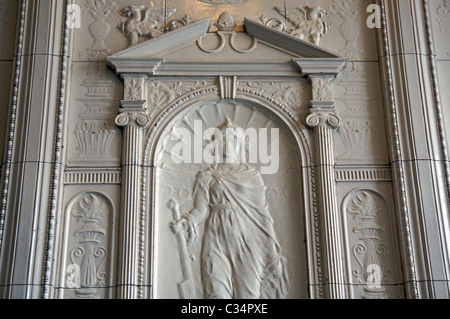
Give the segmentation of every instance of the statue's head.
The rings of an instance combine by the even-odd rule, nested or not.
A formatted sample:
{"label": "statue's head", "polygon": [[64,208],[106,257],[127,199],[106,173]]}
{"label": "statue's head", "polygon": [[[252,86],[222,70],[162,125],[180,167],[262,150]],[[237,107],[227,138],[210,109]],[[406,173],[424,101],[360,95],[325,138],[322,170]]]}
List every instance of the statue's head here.
{"label": "statue's head", "polygon": [[225,122],[217,127],[221,134],[222,151],[223,159],[228,163],[241,163],[245,162],[246,137],[243,129],[234,123],[227,119]]}
{"label": "statue's head", "polygon": [[131,17],[132,17],[137,13],[141,12],[145,7],[146,6],[138,6],[132,5],[122,10],[121,15],[121,16],[130,18]]}

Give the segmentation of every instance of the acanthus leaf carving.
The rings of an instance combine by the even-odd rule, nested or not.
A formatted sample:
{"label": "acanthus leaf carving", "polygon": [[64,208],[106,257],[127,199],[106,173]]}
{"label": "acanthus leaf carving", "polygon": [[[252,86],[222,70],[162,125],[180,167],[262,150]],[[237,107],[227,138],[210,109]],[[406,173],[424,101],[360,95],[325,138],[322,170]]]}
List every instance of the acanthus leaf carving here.
{"label": "acanthus leaf carving", "polygon": [[307,104],[311,99],[311,92],[305,83],[299,83],[295,84],[289,83],[271,82],[251,81],[245,82],[240,80],[238,89],[244,92],[259,95],[263,95],[278,102],[286,105],[290,109],[297,113],[301,119],[307,118]]}
{"label": "acanthus leaf carving", "polygon": [[147,97],[149,110],[149,117],[152,119],[165,107],[179,98],[185,95],[207,87],[208,83],[204,81],[186,82],[178,82],[166,83],[159,81],[151,81],[147,86],[148,93]]}
{"label": "acanthus leaf carving", "polygon": [[139,99],[141,95],[142,97],[142,91],[143,87],[142,86],[136,79],[132,79],[127,88],[128,92],[129,100],[134,101],[140,100]]}
{"label": "acanthus leaf carving", "polygon": [[331,83],[333,79],[330,77],[320,77],[318,78],[312,77],[313,85],[313,100],[322,102],[326,101],[330,101],[332,100],[332,96]]}

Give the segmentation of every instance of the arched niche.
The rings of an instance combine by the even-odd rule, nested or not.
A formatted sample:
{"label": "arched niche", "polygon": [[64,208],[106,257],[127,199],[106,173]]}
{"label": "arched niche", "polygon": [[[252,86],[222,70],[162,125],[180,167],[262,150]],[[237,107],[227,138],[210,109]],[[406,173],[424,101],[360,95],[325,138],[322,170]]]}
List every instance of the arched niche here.
{"label": "arched niche", "polygon": [[[302,158],[299,141],[289,126],[281,117],[262,105],[252,101],[241,99],[234,100],[212,99],[193,103],[178,110],[160,129],[154,151],[147,150],[146,154],[153,154],[151,179],[143,178],[147,185],[146,201],[153,209],[151,216],[152,233],[151,258],[152,298],[205,298],[205,283],[202,279],[201,273],[207,265],[201,251],[211,248],[205,248],[204,236],[211,228],[210,215],[216,213],[209,211],[206,219],[199,223],[197,240],[190,246],[184,247],[185,240],[180,240],[170,227],[175,218],[173,210],[168,207],[169,201],[176,201],[179,206],[179,216],[188,213],[194,208],[195,186],[199,172],[206,172],[211,165],[204,161],[195,164],[194,140],[196,130],[201,122],[202,134],[206,129],[218,127],[228,120],[245,130],[251,128],[259,132],[267,128],[267,142],[272,144],[275,135],[271,135],[272,129],[278,129],[279,157],[275,156],[271,159],[279,160],[278,167],[275,172],[260,175],[266,187],[263,198],[258,199],[268,204],[268,210],[273,223],[274,236],[282,250],[282,255],[286,261],[285,272],[289,288],[283,298],[308,298],[308,284],[306,234],[306,212],[308,208],[308,200],[305,195],[305,162]],[[180,140],[178,133],[180,129],[192,133],[191,154],[183,159],[191,158],[193,163],[179,163],[182,159],[174,155],[173,148],[186,143]],[[256,161],[247,164],[259,172],[266,166],[259,156]],[[248,241],[254,235],[249,224]],[[197,136],[206,146],[209,142],[201,136]],[[183,295],[182,290],[190,292],[195,295]],[[271,146],[266,155],[273,156]],[[238,249],[223,246],[223,250]],[[240,280],[237,275],[229,280]],[[227,258],[228,262],[233,263],[232,258]],[[244,224],[238,221],[239,228]],[[250,158],[247,152],[247,163]]]}

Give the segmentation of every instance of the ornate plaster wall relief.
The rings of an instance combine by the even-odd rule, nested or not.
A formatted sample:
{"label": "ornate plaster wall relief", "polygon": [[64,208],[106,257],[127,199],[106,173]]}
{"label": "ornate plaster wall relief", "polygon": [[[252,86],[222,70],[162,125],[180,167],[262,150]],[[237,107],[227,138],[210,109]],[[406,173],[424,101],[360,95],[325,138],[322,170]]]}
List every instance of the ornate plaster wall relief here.
{"label": "ornate plaster wall relief", "polygon": [[353,298],[376,299],[401,298],[401,290],[398,286],[401,275],[399,271],[397,258],[398,254],[394,223],[386,199],[376,191],[366,189],[353,190],[343,201],[343,214],[345,214],[346,226],[347,247],[351,271],[350,278]]}
{"label": "ornate plaster wall relief", "polygon": [[356,182],[360,181],[369,182],[392,182],[392,171],[390,167],[367,167],[363,168],[343,167],[339,167],[336,171],[336,182]]}
{"label": "ornate plaster wall relief", "polygon": [[168,9],[164,8],[154,8],[152,7],[145,9],[145,6],[138,6],[132,5],[122,10],[121,14],[122,18],[118,27],[118,28],[129,40],[131,46],[138,44],[140,38],[155,38],[160,36],[166,32],[173,30],[191,23],[191,19],[187,14],[184,18],[173,20],[169,22],[167,20],[178,10],[175,8]]}
{"label": "ornate plaster wall relief", "polygon": [[84,55],[92,59],[99,58],[103,58],[110,54],[110,49],[106,48],[105,41],[111,31],[111,27],[110,23],[106,21],[109,17],[117,8],[117,1],[101,0],[86,0],[83,9],[95,20],[89,25],[88,30],[90,35],[94,42],[92,46],[85,51]]}
{"label": "ornate plaster wall relief", "polygon": [[440,27],[441,27],[440,31],[442,32],[443,30],[442,28],[445,22],[445,18],[449,15],[450,15],[450,0],[443,0],[443,2],[441,2],[437,8],[436,12],[437,16],[437,22]]}
{"label": "ornate plaster wall relief", "polygon": [[312,99],[311,90],[306,80],[302,80],[296,83],[286,83],[271,81],[262,81],[239,81],[238,91],[259,95],[263,95],[276,101],[285,103],[293,112],[297,114],[300,119],[306,119],[308,112],[309,103]]}
{"label": "ornate plaster wall relief", "polygon": [[148,112],[151,119],[153,118],[168,105],[174,102],[181,97],[190,93],[195,94],[195,92],[203,90],[215,86],[214,81],[179,81],[175,82],[171,81],[169,82],[150,80],[146,83],[147,89]]}
{"label": "ornate plaster wall relief", "polygon": [[450,25],[449,21],[450,13],[450,0],[440,0],[438,1],[430,1],[426,5],[430,5],[431,26],[432,24],[435,31],[433,35],[434,39],[434,43],[438,57],[444,59],[450,57],[450,45],[448,44],[447,37],[448,29]]}
{"label": "ornate plaster wall relief", "polygon": [[254,51],[257,47],[257,42],[254,37],[252,44],[247,48],[239,48],[236,42],[236,38],[238,34],[236,31],[237,26],[233,17],[230,13],[224,11],[219,17],[216,23],[213,25],[217,27],[217,34],[219,38],[219,44],[214,48],[207,48],[203,43],[203,39],[204,37],[197,41],[198,47],[203,51],[209,53],[218,53],[222,51],[228,43],[233,50],[240,53],[250,53]]}
{"label": "ornate plaster wall relief", "polygon": [[383,113],[374,111],[374,108],[381,107],[377,102],[374,90],[368,79],[370,72],[366,64],[357,62],[349,63],[344,77],[340,81],[341,86],[336,92],[340,117],[343,117],[343,122],[338,131],[338,140],[342,143],[342,147],[338,148],[337,157],[338,164],[377,163],[387,162],[386,155],[384,151],[382,128]]}
{"label": "ornate plaster wall relief", "polygon": [[[301,188],[298,184],[301,179],[301,170],[298,166],[298,150],[288,151],[288,147],[293,144],[292,137],[284,127],[280,127],[280,171],[274,175],[261,175],[263,163],[232,163],[179,162],[180,158],[199,155],[194,146],[196,138],[203,138],[205,130],[198,131],[198,122],[202,123],[204,129],[217,129],[221,131],[230,128],[274,128],[281,124],[272,115],[262,111],[256,104],[237,100],[214,100],[193,105],[175,118],[167,128],[158,147],[158,161],[156,175],[156,230],[155,280],[154,298],[274,298],[293,297],[302,298],[306,296],[305,268],[301,236],[302,220],[299,210],[301,201],[298,197]],[[225,148],[233,151],[227,155],[248,152],[238,142],[239,148]],[[192,143],[180,136],[180,132],[189,132],[193,139]],[[200,147],[206,151],[213,141],[204,139]],[[175,150],[181,144],[186,146],[182,153]],[[297,168],[287,160],[296,157]],[[172,182],[176,175],[177,185]],[[296,273],[292,278],[289,273]]]}
{"label": "ornate plaster wall relief", "polygon": [[359,222],[353,229],[353,232],[360,234],[360,242],[356,244],[352,247],[352,253],[359,266],[358,268],[352,270],[352,274],[358,284],[363,284],[365,293],[362,297],[366,299],[384,299],[389,298],[381,284],[391,280],[392,270],[385,269],[385,261],[389,254],[389,249],[381,240],[380,235],[384,230],[377,222],[378,214],[386,213],[384,210],[386,206],[385,203],[381,203],[383,200],[379,195],[368,191],[358,191],[351,196],[347,205],[347,213],[357,215]]}
{"label": "ornate plaster wall relief", "polygon": [[328,33],[330,25],[329,20],[328,9],[322,7],[317,5],[306,5],[302,7],[288,8],[275,7],[275,10],[286,19],[286,22],[277,18],[268,18],[264,15],[259,18],[266,25],[281,31],[284,31],[302,40],[305,39],[316,45],[320,45],[321,39]]}
{"label": "ornate plaster wall relief", "polygon": [[[361,7],[367,8],[361,0],[342,0],[333,2],[331,9],[330,15],[332,15],[332,19],[331,23],[336,26],[344,40],[345,46],[338,52],[350,59],[354,59],[359,57],[363,54],[364,46],[358,41],[361,34],[361,22],[357,20],[361,12]],[[366,25],[362,26],[366,28]]]}
{"label": "ornate plaster wall relief", "polygon": [[112,202],[106,195],[95,192],[85,192],[76,196],[70,201],[66,211],[66,228],[64,252],[61,274],[61,287],[62,285],[61,297],[67,299],[95,299],[112,297],[106,287],[112,287],[111,282],[114,275],[112,260],[113,256],[112,245],[114,235],[112,226],[114,222],[114,208]]}
{"label": "ornate plaster wall relief", "polygon": [[107,171],[99,170],[80,170],[69,170],[65,172],[64,181],[64,185],[109,185],[113,184],[118,185],[121,183],[121,174],[119,169],[115,170],[105,170]]}
{"label": "ornate plaster wall relief", "polygon": [[373,148],[374,136],[375,131],[373,127],[372,121],[364,119],[360,119],[358,120],[347,120],[342,123],[339,129],[342,139],[346,148],[345,156],[367,156],[373,152]]}
{"label": "ornate plaster wall relief", "polygon": [[114,116],[117,112],[118,106],[118,101],[111,97],[111,90],[115,88],[112,81],[103,79],[103,72],[106,70],[104,64],[99,62],[92,62],[90,65],[89,77],[80,85],[86,89],[86,96],[77,100],[84,103],[85,111],[79,115],[80,121],[76,124],[75,134],[77,138],[79,154],[70,160],[70,165],[93,166],[118,166],[120,160],[118,154],[114,154],[112,146],[116,138],[120,135],[120,131],[116,126],[114,122]]}
{"label": "ornate plaster wall relief", "polygon": [[[12,60],[14,55],[15,41],[14,37],[16,33],[16,19],[18,18],[17,13],[19,2],[15,1],[1,0],[0,3],[0,31],[2,35],[2,46],[0,49],[0,61],[8,61]],[[10,71],[5,71],[2,73],[7,73],[9,76]],[[5,95],[8,95],[7,91]]]}
{"label": "ornate plaster wall relief", "polygon": [[1,22],[0,24],[1,26],[6,28],[6,24],[7,25],[11,22],[11,18],[10,13],[11,15],[11,10],[8,4],[7,3],[11,1],[4,0],[0,0],[0,12]]}

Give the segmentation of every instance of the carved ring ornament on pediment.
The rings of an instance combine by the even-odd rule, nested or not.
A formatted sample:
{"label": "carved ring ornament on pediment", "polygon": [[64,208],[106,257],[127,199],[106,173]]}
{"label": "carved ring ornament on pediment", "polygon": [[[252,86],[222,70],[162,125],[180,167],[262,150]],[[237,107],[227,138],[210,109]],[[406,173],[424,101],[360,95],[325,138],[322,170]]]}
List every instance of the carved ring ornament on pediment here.
{"label": "carved ring ornament on pediment", "polygon": [[222,51],[227,43],[226,37],[229,36],[229,44],[232,49],[239,53],[249,53],[255,50],[258,44],[257,40],[254,38],[251,46],[246,49],[242,49],[238,48],[235,42],[237,32],[234,31],[237,26],[233,17],[230,13],[224,11],[219,17],[217,23],[215,23],[218,29],[217,34],[220,39],[220,43],[217,47],[213,49],[209,49],[204,46],[202,40],[204,38],[200,38],[197,42],[198,47],[203,51],[209,53],[218,53]]}

